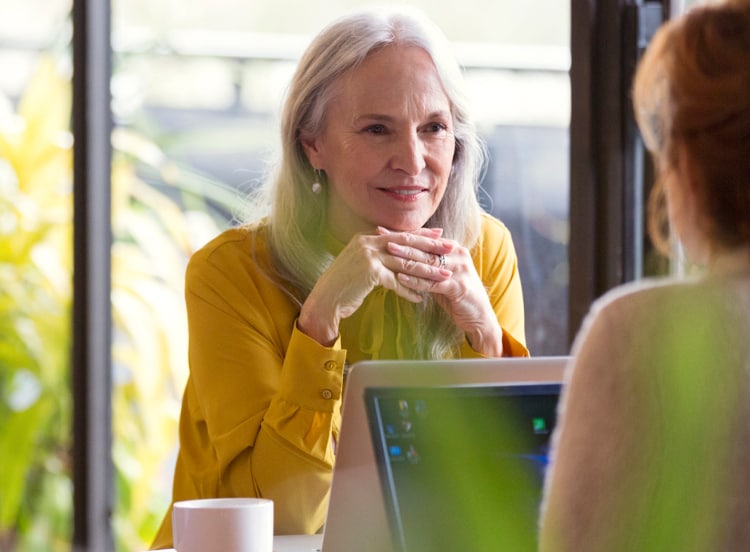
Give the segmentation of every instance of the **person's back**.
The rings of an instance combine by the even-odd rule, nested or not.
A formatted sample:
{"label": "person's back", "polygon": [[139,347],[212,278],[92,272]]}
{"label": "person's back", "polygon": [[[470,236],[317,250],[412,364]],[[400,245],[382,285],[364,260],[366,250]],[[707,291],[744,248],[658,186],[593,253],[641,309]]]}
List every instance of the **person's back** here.
{"label": "person's back", "polygon": [[747,469],[750,452],[750,274],[713,277],[696,282],[630,286],[611,293],[596,303],[574,351],[574,377],[566,394],[564,410],[565,430],[557,435],[555,475],[548,488],[542,550],[558,551],[750,550],[750,473]]}
{"label": "person's back", "polygon": [[[645,142],[654,156],[660,178],[651,199],[650,230],[656,244],[668,251],[675,236],[690,260],[707,268],[700,279],[633,284],[613,291],[596,302],[575,341],[553,445],[553,460],[547,475],[540,529],[541,551],[750,551],[750,373],[750,0],[728,0],[694,8],[658,30],[638,67],[634,83],[634,108]],[[666,221],[672,236],[659,235]]]}

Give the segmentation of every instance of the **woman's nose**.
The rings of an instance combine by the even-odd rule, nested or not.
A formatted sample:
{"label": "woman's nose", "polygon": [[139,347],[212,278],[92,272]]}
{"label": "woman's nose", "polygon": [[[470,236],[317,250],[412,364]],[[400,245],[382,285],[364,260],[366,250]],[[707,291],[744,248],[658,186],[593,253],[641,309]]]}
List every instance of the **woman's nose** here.
{"label": "woman's nose", "polygon": [[411,176],[416,176],[426,167],[425,156],[425,148],[417,133],[415,132],[404,136],[395,142],[391,162],[391,168],[402,171]]}

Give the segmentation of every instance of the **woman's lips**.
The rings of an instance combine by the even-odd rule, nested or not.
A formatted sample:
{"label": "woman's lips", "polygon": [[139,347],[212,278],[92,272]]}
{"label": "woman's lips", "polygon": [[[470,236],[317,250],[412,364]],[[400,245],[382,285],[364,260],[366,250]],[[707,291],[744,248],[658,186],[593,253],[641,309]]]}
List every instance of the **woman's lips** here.
{"label": "woman's lips", "polygon": [[419,195],[428,191],[428,189],[420,187],[396,187],[392,188],[380,188],[380,190],[390,195],[398,198],[404,200],[412,200],[416,199]]}

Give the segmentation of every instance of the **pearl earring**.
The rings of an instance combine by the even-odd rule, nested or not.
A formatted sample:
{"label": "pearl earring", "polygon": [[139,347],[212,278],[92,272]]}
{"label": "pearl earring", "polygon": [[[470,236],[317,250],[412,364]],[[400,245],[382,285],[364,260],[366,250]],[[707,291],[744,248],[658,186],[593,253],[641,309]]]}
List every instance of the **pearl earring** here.
{"label": "pearl earring", "polygon": [[311,187],[312,192],[317,195],[318,194],[320,194],[322,190],[322,186],[320,182],[320,176],[321,172],[319,169],[315,169],[315,172],[316,178]]}

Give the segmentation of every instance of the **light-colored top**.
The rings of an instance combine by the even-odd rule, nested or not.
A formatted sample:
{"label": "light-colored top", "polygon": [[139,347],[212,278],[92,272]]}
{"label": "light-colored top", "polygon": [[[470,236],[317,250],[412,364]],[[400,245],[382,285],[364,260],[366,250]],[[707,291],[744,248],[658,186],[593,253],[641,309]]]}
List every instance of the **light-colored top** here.
{"label": "light-colored top", "polygon": [[567,370],[543,502],[540,539],[542,552],[701,551],[705,552],[750,550],[750,297],[750,255],[745,253],[744,264],[697,280],[627,285],[607,294],[593,306],[572,348],[573,359]]}
{"label": "light-colored top", "polygon": [[[248,226],[227,230],[193,255],[186,272],[186,299],[189,328],[189,377],[184,394],[180,423],[180,447],[174,475],[173,500],[230,496],[265,497],[275,500],[275,534],[308,534],[318,532],[324,523],[340,420],[340,409],[344,380],[344,364],[372,358],[403,358],[412,344],[411,335],[402,324],[401,303],[392,292],[377,287],[353,316],[341,322],[339,339],[330,347],[324,347],[295,328],[300,305],[268,276],[272,271],[262,231]],[[471,254],[502,328],[504,348],[512,356],[526,356],[522,292],[515,250],[508,230],[500,221],[485,215],[481,239]],[[171,512],[170,508],[151,548],[171,547]],[[461,357],[480,357],[465,341],[461,348]],[[344,245],[331,243],[335,255]]]}

